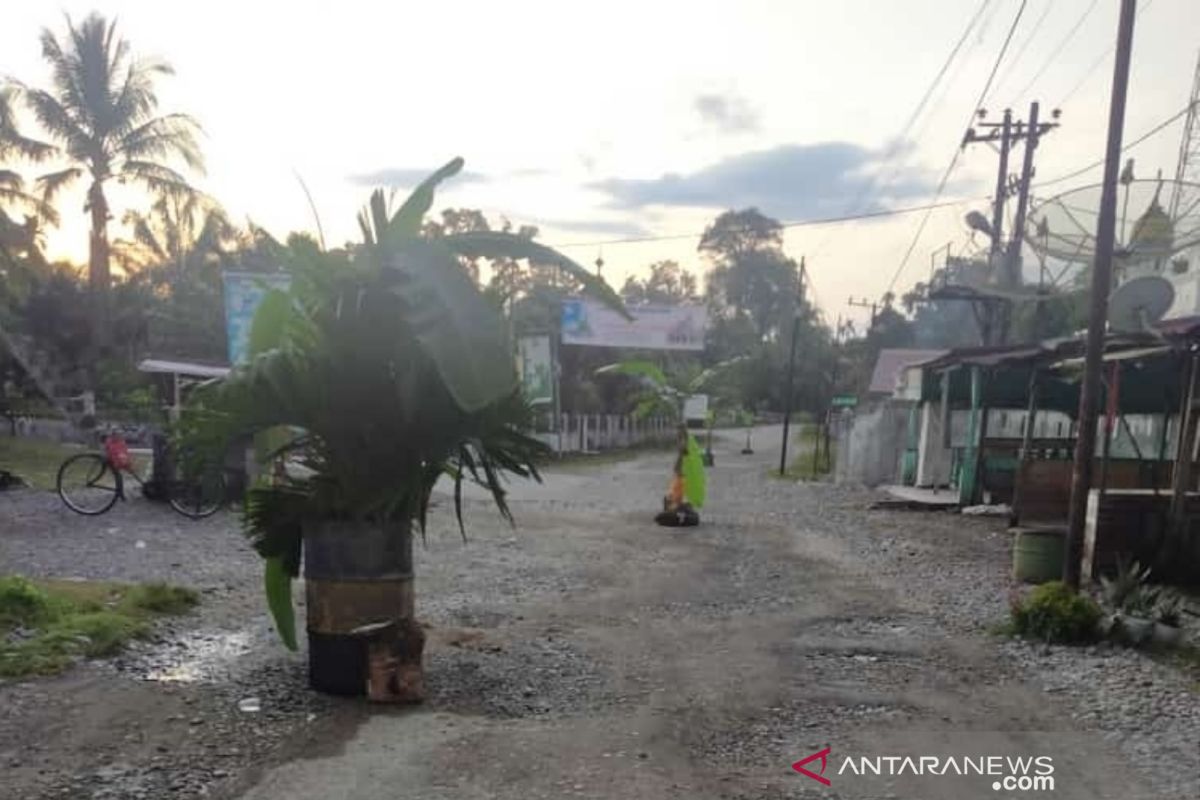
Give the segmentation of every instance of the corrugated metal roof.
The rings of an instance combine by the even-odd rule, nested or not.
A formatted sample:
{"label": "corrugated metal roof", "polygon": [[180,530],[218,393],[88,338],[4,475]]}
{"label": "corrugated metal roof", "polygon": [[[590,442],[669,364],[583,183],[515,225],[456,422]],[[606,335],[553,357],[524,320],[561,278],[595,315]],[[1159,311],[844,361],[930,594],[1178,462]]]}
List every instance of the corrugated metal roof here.
{"label": "corrugated metal roof", "polygon": [[945,356],[950,351],[944,350],[912,349],[883,349],[879,353],[868,389],[869,393],[890,394],[895,391],[902,371],[908,367]]}
{"label": "corrugated metal roof", "polygon": [[138,369],[143,372],[154,373],[179,374],[184,376],[209,378],[226,376],[230,371],[230,367],[178,361],[155,359],[145,359],[138,364]]}

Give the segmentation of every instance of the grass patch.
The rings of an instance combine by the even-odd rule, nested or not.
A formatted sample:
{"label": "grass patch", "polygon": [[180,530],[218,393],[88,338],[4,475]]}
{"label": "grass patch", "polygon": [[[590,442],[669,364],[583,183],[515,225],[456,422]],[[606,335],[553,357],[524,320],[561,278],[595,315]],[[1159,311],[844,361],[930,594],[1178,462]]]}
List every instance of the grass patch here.
{"label": "grass patch", "polygon": [[51,490],[56,487],[58,469],[66,458],[81,451],[80,446],[29,438],[0,436],[0,469],[6,470],[16,475],[38,489]]}
{"label": "grass patch", "polygon": [[30,580],[20,576],[0,577],[0,679],[53,674],[63,670],[78,658],[110,656],[120,651],[130,640],[146,636],[155,617],[182,614],[200,602],[197,593],[192,590],[160,583],[134,585],[99,581]]}
{"label": "grass patch", "polygon": [[[814,470],[813,457],[820,431],[819,426],[806,422],[792,437],[789,447],[794,454],[785,473],[781,476],[777,469],[770,469],[768,476],[778,479],[795,481],[804,480],[817,480],[833,471],[834,456],[831,452],[828,463],[823,452]],[[833,444],[831,439],[831,450]]]}
{"label": "grass patch", "polygon": [[199,594],[193,590],[183,587],[174,586],[159,582],[133,586],[124,597],[123,604],[132,610],[162,615],[179,615],[189,610],[199,603]]}

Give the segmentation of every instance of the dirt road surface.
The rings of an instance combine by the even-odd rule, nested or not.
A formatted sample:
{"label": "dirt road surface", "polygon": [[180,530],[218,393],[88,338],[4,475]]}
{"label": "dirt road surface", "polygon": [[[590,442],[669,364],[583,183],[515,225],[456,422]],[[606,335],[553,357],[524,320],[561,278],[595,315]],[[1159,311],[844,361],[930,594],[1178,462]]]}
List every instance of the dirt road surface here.
{"label": "dirt road surface", "polygon": [[[253,557],[236,546],[232,519],[193,529],[188,550],[176,570],[210,593],[199,619],[114,666],[86,665],[61,679],[0,688],[0,723],[37,730],[85,753],[74,766],[46,751],[30,752],[10,730],[0,732],[0,757],[18,765],[23,797],[223,797],[244,800],[350,800],[482,798],[841,798],[968,799],[1048,796],[1084,800],[1193,800],[1200,795],[1200,704],[1192,677],[1135,653],[1104,648],[1066,649],[1012,642],[988,633],[1008,608],[1008,536],[995,520],[870,510],[871,493],[768,478],[778,429],[758,430],[755,456],[739,456],[740,437],[719,440],[701,527],[664,530],[650,521],[665,487],[670,456],[655,453],[609,464],[555,469],[542,486],[514,485],[511,500],[520,528],[506,528],[480,498],[469,502],[468,542],[461,541],[445,506],[418,559],[418,612],[430,628],[426,663],[431,699],[420,709],[391,709],[311,697],[303,688],[303,659],[276,648],[256,597]],[[232,650],[181,682],[147,681],[147,664],[190,664],[163,655],[198,629],[218,652],[237,636]],[[58,571],[28,538],[0,529],[0,554],[26,571]],[[1005,757],[1039,758],[1052,767],[1053,790],[1020,790],[1021,768]],[[73,708],[86,733],[55,728],[34,700]],[[97,706],[107,699],[139,710],[115,729]],[[790,765],[827,748],[829,754],[803,765],[830,784],[794,771]],[[236,702],[249,692],[261,700],[262,712],[241,713]],[[862,774],[864,758],[884,774]],[[135,738],[109,745],[105,733]]]}

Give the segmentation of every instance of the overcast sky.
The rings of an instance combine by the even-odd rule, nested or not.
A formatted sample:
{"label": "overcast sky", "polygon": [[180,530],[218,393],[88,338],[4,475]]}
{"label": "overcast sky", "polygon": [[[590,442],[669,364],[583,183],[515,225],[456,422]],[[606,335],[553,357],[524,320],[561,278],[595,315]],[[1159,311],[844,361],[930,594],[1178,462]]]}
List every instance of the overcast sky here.
{"label": "overcast sky", "polygon": [[[695,248],[699,232],[721,209],[751,205],[780,220],[797,221],[926,203],[950,160],[1021,0],[992,0],[907,138],[897,137],[982,0],[868,0],[749,2],[475,2],[163,2],[68,2],[5,3],[0,30],[0,71],[37,85],[47,82],[37,37],[44,25],[62,30],[61,10],[78,17],[93,9],[116,16],[135,53],[165,57],[178,71],[160,87],[164,109],[190,112],[205,126],[208,175],[197,181],[238,217],[249,217],[278,235],[314,226],[296,174],[307,181],[331,244],[355,237],[354,213],[376,183],[404,187],[457,154],[465,157],[468,170],[439,196],[439,204],[474,207],[542,228],[541,238],[590,266],[602,249],[606,276],[614,283],[664,257],[702,273]],[[1062,106],[1062,125],[1038,150],[1038,176],[1048,179],[1098,160],[1103,151],[1118,0],[1029,0],[985,107]],[[829,321],[845,313],[848,295],[877,297],[888,288],[922,214],[908,214],[877,221],[791,228],[785,243],[791,256],[806,255],[816,297]],[[1196,0],[1143,0],[1137,26],[1126,130],[1130,140],[1186,106],[1200,42]],[[964,211],[986,205],[995,167],[995,153],[980,145],[963,154],[942,199],[978,198],[978,202],[936,211],[896,284],[898,291],[927,276],[933,248],[965,242]],[[1178,122],[1132,151],[1139,177],[1173,173],[1182,125]],[[79,197],[64,200],[64,225],[49,239],[53,252],[83,258],[87,236]],[[661,243],[595,244],[616,238],[679,235]],[[1098,168],[1075,183],[1098,182]]]}

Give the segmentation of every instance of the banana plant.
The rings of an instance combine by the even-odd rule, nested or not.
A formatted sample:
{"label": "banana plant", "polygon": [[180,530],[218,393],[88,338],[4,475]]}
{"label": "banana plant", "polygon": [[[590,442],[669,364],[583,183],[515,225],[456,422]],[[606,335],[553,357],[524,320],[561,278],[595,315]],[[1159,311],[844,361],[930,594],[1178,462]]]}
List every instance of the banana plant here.
{"label": "banana plant", "polygon": [[250,359],[221,380],[195,391],[177,432],[183,448],[196,461],[212,459],[236,442],[254,439],[263,463],[300,465],[303,469],[268,469],[271,478],[251,488],[245,507],[245,531],[265,562],[265,589],[269,606],[285,645],[296,647],[290,584],[299,572],[305,524],[315,519],[359,520],[407,535],[415,527],[423,533],[435,483],[449,480],[460,530],[464,480],[485,486],[502,515],[511,521],[503,484],[506,474],[535,479],[543,447],[526,433],[531,416],[521,396],[505,320],[461,266],[460,256],[504,257],[558,266],[611,308],[628,317],[619,297],[586,269],[553,250],[519,236],[501,232],[463,233],[429,239],[421,236],[423,218],[433,205],[436,186],[460,172],[464,161],[457,157],[429,176],[399,206],[382,190],[375,191],[358,217],[363,243],[343,251],[323,251],[314,244],[288,248],[285,266],[293,276],[289,290],[268,292],[252,323]]}
{"label": "banana plant", "polygon": [[[644,360],[628,360],[607,365],[596,369],[596,376],[617,375],[635,379],[641,389],[633,414],[638,417],[661,415],[674,419],[682,425],[684,418],[684,405],[689,397],[724,385],[749,358],[744,355],[717,363],[705,370],[668,373],[652,362]],[[689,431],[687,449],[682,465],[689,502],[698,509],[704,505],[706,491],[704,466],[711,463],[711,419],[708,450],[702,454],[694,436]]]}

